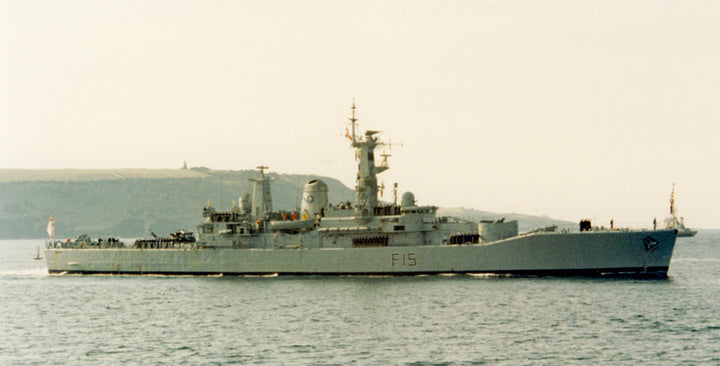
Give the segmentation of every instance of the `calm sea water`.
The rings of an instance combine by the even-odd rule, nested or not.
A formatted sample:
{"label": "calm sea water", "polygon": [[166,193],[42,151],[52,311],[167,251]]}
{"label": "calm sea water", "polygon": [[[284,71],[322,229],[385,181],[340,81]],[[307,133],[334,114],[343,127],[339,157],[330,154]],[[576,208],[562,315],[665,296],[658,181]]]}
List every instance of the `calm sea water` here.
{"label": "calm sea water", "polygon": [[668,280],[454,276],[382,277],[186,277],[136,276],[48,276],[44,262],[32,260],[42,240],[0,241],[0,365],[93,364],[191,364],[434,365],[657,364],[720,364],[720,231],[702,231],[694,238],[678,239]]}

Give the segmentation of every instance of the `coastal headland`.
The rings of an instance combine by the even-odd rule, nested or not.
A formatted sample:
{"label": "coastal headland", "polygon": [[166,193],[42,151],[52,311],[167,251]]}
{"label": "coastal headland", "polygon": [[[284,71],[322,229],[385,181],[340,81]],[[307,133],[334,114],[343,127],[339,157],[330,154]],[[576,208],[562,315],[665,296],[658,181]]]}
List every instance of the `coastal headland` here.
{"label": "coastal headland", "polygon": [[[93,237],[108,236],[131,238],[148,236],[152,232],[162,235],[181,229],[191,232],[202,220],[201,209],[210,202],[215,208],[228,210],[241,194],[252,193],[252,187],[248,179],[258,176],[255,170],[215,170],[200,167],[187,169],[0,169],[0,239],[42,238],[46,236],[46,228],[50,215],[55,216],[55,238],[73,238],[85,233]],[[308,175],[286,174],[270,172],[269,176],[274,179],[272,189],[274,208],[290,210],[298,206],[304,184],[311,179],[321,179],[329,185],[329,199],[331,203],[354,201],[355,192],[335,178]],[[575,224],[542,216],[491,213],[467,208],[441,208],[439,214],[461,216],[477,219],[494,219],[502,217],[519,220],[521,232],[553,224],[563,227]]]}

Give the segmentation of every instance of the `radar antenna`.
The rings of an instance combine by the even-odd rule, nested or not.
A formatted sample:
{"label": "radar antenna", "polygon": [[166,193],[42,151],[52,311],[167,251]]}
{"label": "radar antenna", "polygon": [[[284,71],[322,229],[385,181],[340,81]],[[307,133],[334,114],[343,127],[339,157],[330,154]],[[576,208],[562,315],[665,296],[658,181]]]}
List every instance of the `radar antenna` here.
{"label": "radar antenna", "polygon": [[270,167],[261,165],[256,167],[260,172],[262,178],[263,176],[264,178],[264,170],[266,169],[270,169],[268,168]]}

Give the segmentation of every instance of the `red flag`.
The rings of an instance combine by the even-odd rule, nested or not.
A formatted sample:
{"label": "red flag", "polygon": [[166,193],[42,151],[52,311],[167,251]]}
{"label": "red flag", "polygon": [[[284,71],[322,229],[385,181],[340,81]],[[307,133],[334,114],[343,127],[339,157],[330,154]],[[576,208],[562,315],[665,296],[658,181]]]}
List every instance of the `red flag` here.
{"label": "red flag", "polygon": [[673,215],[674,213],[674,193],[675,185],[673,182],[673,188],[671,193],[670,204],[670,214]]}

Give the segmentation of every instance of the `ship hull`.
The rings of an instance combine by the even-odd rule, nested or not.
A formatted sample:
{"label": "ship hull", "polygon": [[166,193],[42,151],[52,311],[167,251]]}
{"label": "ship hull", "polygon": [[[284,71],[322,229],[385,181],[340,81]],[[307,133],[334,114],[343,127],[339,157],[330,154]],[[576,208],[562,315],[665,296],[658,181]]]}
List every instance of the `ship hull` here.
{"label": "ship hull", "polygon": [[150,249],[119,248],[91,249],[49,248],[44,251],[49,273],[201,275],[251,275],[274,274],[305,275],[315,274],[332,275],[405,275],[447,273],[480,273],[534,275],[588,276],[622,274],[650,274],[664,277],[668,271],[676,237],[675,230],[637,231],[566,233],[548,233],[523,235],[487,244],[398,246],[355,248],[240,249],[224,248]]}

